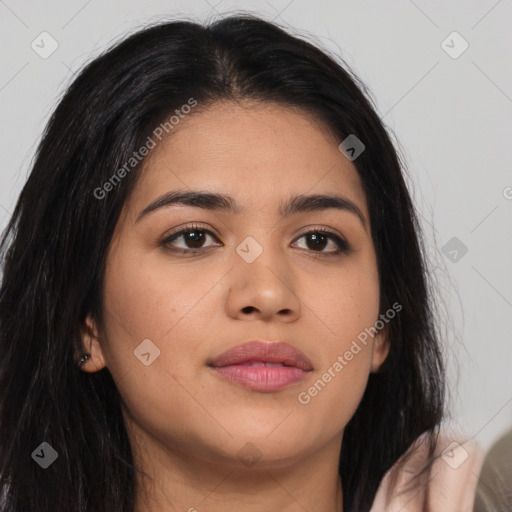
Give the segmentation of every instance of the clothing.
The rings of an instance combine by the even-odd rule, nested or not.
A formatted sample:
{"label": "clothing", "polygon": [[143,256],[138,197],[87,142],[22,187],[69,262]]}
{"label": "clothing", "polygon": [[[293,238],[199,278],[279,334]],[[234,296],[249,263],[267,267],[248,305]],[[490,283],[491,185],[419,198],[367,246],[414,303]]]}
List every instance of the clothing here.
{"label": "clothing", "polygon": [[477,488],[475,501],[474,512],[512,512],[512,429],[497,441],[492,446],[484,460],[483,466]]}
{"label": "clothing", "polygon": [[428,461],[428,448],[425,437],[421,436],[410,450],[412,456],[402,469],[398,468],[398,462],[385,475],[379,487],[370,512],[423,512],[424,505],[428,497],[428,512],[473,512],[473,506],[476,487],[483,460],[483,450],[475,443],[447,433],[441,433],[439,436],[430,473],[426,477],[425,484],[411,488],[411,477],[418,474]]}

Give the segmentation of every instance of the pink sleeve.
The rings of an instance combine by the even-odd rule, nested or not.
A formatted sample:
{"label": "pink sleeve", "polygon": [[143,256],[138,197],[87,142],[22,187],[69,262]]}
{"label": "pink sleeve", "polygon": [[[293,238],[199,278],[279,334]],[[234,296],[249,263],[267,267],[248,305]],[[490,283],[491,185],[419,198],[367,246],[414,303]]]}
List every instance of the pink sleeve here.
{"label": "pink sleeve", "polygon": [[443,433],[439,436],[435,454],[436,459],[433,464],[427,484],[422,488],[410,487],[410,479],[421,470],[428,460],[428,448],[423,438],[418,439],[412,451],[412,456],[405,466],[399,471],[396,464],[390,469],[381,482],[370,512],[422,512],[424,504],[428,497],[429,506],[428,510],[434,512],[472,512],[476,487],[483,459],[483,452],[475,442],[464,440],[459,436]]}

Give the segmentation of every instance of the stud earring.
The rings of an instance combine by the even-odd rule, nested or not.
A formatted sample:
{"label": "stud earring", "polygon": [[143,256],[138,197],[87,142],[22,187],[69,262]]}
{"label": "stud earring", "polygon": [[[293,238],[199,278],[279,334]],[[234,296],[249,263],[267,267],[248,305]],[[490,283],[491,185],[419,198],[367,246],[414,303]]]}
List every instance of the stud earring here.
{"label": "stud earring", "polygon": [[79,368],[80,367],[90,358],[91,354],[82,354],[82,355],[78,364]]}

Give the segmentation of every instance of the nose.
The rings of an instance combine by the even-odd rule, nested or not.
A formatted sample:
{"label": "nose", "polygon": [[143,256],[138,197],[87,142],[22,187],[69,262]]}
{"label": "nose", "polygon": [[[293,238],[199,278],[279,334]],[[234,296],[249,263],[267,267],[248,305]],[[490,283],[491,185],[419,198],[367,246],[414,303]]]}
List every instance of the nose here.
{"label": "nose", "polygon": [[265,248],[255,260],[249,263],[237,254],[235,256],[235,267],[229,274],[229,283],[226,303],[227,313],[233,318],[247,321],[254,320],[272,321],[277,320],[281,322],[290,323],[296,321],[300,316],[301,302],[296,292],[297,280],[290,263],[286,261],[285,257],[270,248]]}

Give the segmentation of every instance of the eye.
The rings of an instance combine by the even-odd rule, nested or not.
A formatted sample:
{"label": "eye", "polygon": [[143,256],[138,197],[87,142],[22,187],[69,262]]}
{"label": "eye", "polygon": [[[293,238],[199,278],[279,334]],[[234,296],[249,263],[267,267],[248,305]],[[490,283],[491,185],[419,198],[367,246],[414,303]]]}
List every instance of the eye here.
{"label": "eye", "polygon": [[[193,254],[201,252],[204,252],[203,244],[208,237],[211,237],[217,240],[215,236],[211,231],[194,224],[186,227],[167,236],[160,244],[171,251],[184,254]],[[181,239],[186,246],[175,248],[175,241]]]}
{"label": "eye", "polygon": [[[161,241],[160,245],[172,252],[183,254],[195,254],[203,252],[211,246],[204,246],[206,240],[210,237],[218,241],[217,237],[209,230],[198,225],[192,224],[172,233]],[[351,249],[350,245],[340,237],[334,233],[324,228],[316,228],[301,234],[298,239],[306,239],[306,248],[315,253],[320,257],[336,256],[345,253],[349,253]],[[334,249],[329,251],[324,251],[330,242]],[[179,240],[183,241],[181,247],[176,245]]]}
{"label": "eye", "polygon": [[[335,256],[344,253],[349,253],[351,249],[350,245],[343,239],[334,233],[323,228],[319,228],[310,230],[302,234],[298,239],[306,238],[306,248],[318,253],[318,256],[324,257]],[[328,246],[329,242],[331,242],[331,246],[334,246],[334,250],[328,251],[323,251],[324,248]]]}

